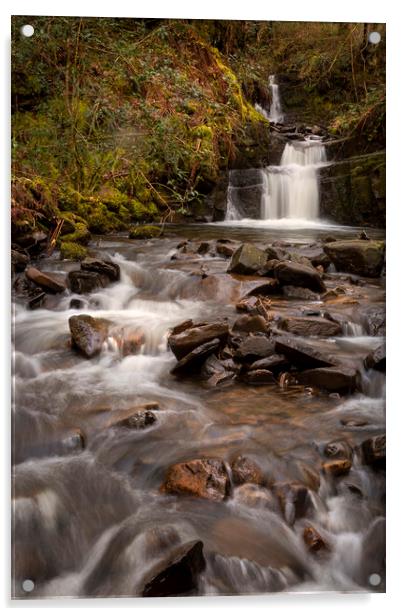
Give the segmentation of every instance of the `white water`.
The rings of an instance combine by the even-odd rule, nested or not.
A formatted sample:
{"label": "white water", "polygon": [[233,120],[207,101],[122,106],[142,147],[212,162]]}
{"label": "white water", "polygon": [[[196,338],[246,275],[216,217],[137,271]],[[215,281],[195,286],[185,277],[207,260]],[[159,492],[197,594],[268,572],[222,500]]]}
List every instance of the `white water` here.
{"label": "white water", "polygon": [[278,84],[275,83],[275,76],[270,74],[269,79],[269,85],[271,92],[271,104],[268,116],[269,120],[274,123],[280,123],[284,121],[284,116],[282,111]]}
{"label": "white water", "polygon": [[282,154],[280,165],[268,167],[265,172],[264,191],[262,199],[261,218],[265,220],[292,219],[316,220],[319,216],[319,186],[318,169],[326,163],[326,156],[325,147],[320,143],[302,141],[295,143],[287,143]]}

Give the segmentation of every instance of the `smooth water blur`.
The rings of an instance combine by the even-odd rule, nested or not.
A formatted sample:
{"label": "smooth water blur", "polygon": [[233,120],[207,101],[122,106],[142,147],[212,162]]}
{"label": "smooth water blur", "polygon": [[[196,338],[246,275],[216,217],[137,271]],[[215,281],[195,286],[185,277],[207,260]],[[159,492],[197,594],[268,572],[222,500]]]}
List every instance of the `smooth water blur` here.
{"label": "smooth water blur", "polygon": [[[226,275],[227,262],[220,258],[195,254],[183,261],[171,259],[181,234],[200,240],[227,236],[269,242],[279,232],[214,225],[166,226],[166,238],[148,241],[128,241],[116,236],[98,241],[98,256],[110,258],[121,266],[121,281],[82,297],[65,291],[53,308],[30,311],[18,304],[14,310],[13,501],[15,596],[25,596],[20,586],[29,571],[37,586],[31,596],[133,596],[140,593],[147,574],[173,546],[194,539],[202,539],[208,565],[201,579],[202,594],[233,594],[309,590],[368,590],[370,573],[377,572],[381,544],[373,555],[372,545],[384,516],[382,479],[355,457],[351,473],[334,484],[322,476],[318,493],[311,491],[312,504],[305,519],[287,524],[269,490],[254,494],[237,487],[223,503],[164,495],[159,491],[169,464],[202,456],[223,458],[227,463],[239,454],[252,456],[272,481],[311,481],[321,466],[321,446],[332,440],[346,439],[354,445],[385,428],[383,374],[363,373],[363,392],[343,398],[314,394],[300,386],[247,386],[240,383],[209,389],[197,379],[178,380],[169,373],[176,361],[167,347],[168,329],[189,318],[200,321],[237,317],[233,302],[249,283]],[[110,320],[110,333],[100,355],[88,361],[71,350],[68,317],[81,312]],[[325,341],[331,352],[358,365],[379,340],[368,336],[348,306],[337,309],[344,322],[344,336]],[[112,425],[122,413],[136,405],[155,402],[157,422],[143,430],[129,430]],[[313,524],[332,547],[328,556],[319,562],[306,549],[302,539],[303,526]],[[282,237],[308,244],[321,230],[284,229]],[[276,299],[272,309],[297,314],[307,302]],[[138,335],[142,341],[138,354],[124,356],[121,341]],[[43,269],[64,272],[69,264],[52,258],[43,261]],[[365,302],[378,301],[379,287],[367,285]],[[82,310],[69,309],[70,300],[79,297],[85,302]],[[197,274],[202,264],[212,274],[204,280]],[[355,231],[340,227],[339,236],[351,235]]]}

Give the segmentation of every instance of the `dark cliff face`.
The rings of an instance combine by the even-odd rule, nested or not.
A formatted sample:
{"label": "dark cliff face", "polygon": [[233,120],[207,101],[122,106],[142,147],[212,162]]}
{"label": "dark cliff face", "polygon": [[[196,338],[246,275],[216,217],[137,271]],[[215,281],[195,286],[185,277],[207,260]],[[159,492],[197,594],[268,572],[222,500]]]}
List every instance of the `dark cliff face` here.
{"label": "dark cliff face", "polygon": [[385,227],[385,216],[386,212],[385,203],[386,180],[385,167],[385,151],[373,153],[349,158],[342,161],[338,161],[331,165],[320,170],[320,189],[321,193],[320,206],[320,216],[344,224],[378,227]]}

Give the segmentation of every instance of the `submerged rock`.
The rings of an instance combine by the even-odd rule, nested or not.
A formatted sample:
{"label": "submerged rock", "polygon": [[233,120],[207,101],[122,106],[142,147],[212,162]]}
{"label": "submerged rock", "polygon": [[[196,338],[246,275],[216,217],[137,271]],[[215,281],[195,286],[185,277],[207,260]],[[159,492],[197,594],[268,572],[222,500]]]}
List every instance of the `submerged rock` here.
{"label": "submerged rock", "polygon": [[282,287],[282,292],[284,296],[290,299],[301,299],[311,301],[317,301],[320,299],[320,295],[314,292],[307,288],[293,286],[291,285],[286,285]]}
{"label": "submerged rock", "polygon": [[334,321],[319,317],[295,317],[291,316],[282,319],[279,324],[279,328],[290,333],[306,337],[311,336],[328,337],[337,336],[342,333],[342,328],[340,324]]}
{"label": "submerged rock", "polygon": [[193,496],[216,501],[221,501],[226,497],[229,491],[230,483],[228,473],[225,465],[223,461],[218,459],[197,459],[176,464],[170,467],[167,473],[165,481],[162,488],[165,492],[173,494]]}
{"label": "submerged rock", "polygon": [[291,286],[307,288],[314,292],[320,293],[326,291],[326,288],[318,272],[313,267],[289,261],[283,261],[275,266],[274,271],[275,276],[282,286]]}
{"label": "submerged rock", "polygon": [[356,388],[358,383],[358,374],[356,370],[350,368],[332,367],[321,367],[313,369],[307,370],[298,375],[298,381],[305,385],[309,385],[324,389],[330,392],[349,393],[353,392]]}
{"label": "submerged rock", "polygon": [[28,267],[25,272],[26,277],[35,284],[40,287],[46,291],[53,293],[61,293],[66,289],[66,285],[57,277],[51,274],[46,273],[42,272],[36,268],[32,267]]}
{"label": "submerged rock", "polygon": [[229,325],[225,322],[217,322],[219,323],[207,324],[202,324],[199,326],[193,326],[185,327],[176,333],[172,333],[168,339],[168,344],[177,359],[180,360],[198,347],[217,338],[221,341],[225,341],[229,332]]}
{"label": "submerged rock", "polygon": [[266,253],[250,243],[244,243],[236,250],[232,257],[227,271],[230,273],[247,275],[255,273],[263,267],[267,259]]}
{"label": "submerged rock", "polygon": [[324,245],[324,251],[334,264],[338,271],[343,271],[367,277],[380,277],[384,263],[385,245],[384,241],[362,240],[340,240]]}
{"label": "submerged rock", "polygon": [[118,421],[113,425],[116,427],[121,427],[125,428],[138,430],[139,429],[144,429],[155,423],[157,421],[156,416],[151,410],[142,409],[133,413],[127,417]]}
{"label": "submerged rock", "polygon": [[235,485],[250,484],[264,485],[265,481],[264,475],[260,467],[251,459],[245,456],[238,456],[231,464],[233,482]]}
{"label": "submerged rock", "polygon": [[323,463],[322,467],[325,474],[330,475],[333,477],[337,477],[349,473],[352,466],[351,460],[347,459],[335,459],[331,461]]}
{"label": "submerged rock", "polygon": [[86,358],[91,358],[100,353],[104,341],[105,341],[108,334],[108,323],[105,319],[94,318],[88,315],[76,315],[69,318],[69,326],[73,344]]}
{"label": "submerged rock", "polygon": [[203,543],[198,540],[194,540],[174,548],[164,561],[158,563],[148,575],[148,579],[141,594],[145,597],[161,597],[187,595],[196,593],[199,582],[199,576],[206,567],[206,563],[203,552]]}

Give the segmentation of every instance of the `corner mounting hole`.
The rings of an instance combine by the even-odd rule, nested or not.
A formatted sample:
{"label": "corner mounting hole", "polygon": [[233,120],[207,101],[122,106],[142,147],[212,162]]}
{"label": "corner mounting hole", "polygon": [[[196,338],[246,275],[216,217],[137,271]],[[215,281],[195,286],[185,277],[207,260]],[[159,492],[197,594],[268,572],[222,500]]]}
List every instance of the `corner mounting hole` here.
{"label": "corner mounting hole", "polygon": [[374,573],[369,576],[369,584],[372,586],[378,586],[381,582],[381,576],[378,574]]}
{"label": "corner mounting hole", "polygon": [[29,579],[23,580],[22,587],[25,592],[32,592],[32,589],[33,591],[35,585],[33,581]]}
{"label": "corner mounting hole", "polygon": [[21,27],[21,34],[25,37],[32,37],[34,33],[34,28],[33,26],[29,24],[26,24]]}
{"label": "corner mounting hole", "polygon": [[379,32],[373,31],[375,32],[370,32],[368,39],[370,43],[374,44],[378,44],[381,40],[381,36]]}

